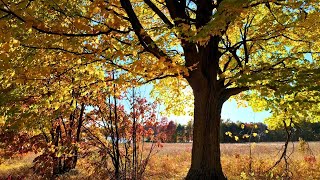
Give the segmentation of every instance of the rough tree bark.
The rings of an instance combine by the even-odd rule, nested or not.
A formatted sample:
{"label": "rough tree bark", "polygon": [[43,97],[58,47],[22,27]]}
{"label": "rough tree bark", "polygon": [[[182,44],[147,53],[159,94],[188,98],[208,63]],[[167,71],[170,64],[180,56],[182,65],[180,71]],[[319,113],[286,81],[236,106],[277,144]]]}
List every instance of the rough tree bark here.
{"label": "rough tree bark", "polygon": [[214,92],[216,90],[207,85],[201,86],[204,89],[198,89],[196,83],[190,83],[194,90],[195,107],[194,112],[194,130],[192,152],[192,156],[191,167],[186,178],[187,179],[226,179],[223,173],[221,165],[220,156],[220,140],[219,136],[220,132],[220,117],[222,105],[223,104],[221,100],[219,100],[219,94]]}
{"label": "rough tree bark", "polygon": [[222,170],[220,158],[220,140],[219,136],[220,132],[220,119],[222,106],[225,100],[223,83],[220,82],[217,78],[220,54],[218,50],[219,37],[212,37],[207,46],[198,46],[195,48],[191,48],[197,46],[185,43],[184,45],[187,62],[191,64],[197,63],[196,69],[192,71],[187,79],[193,90],[194,98],[194,128],[193,137],[192,158],[191,167],[186,178],[187,179],[226,179]]}

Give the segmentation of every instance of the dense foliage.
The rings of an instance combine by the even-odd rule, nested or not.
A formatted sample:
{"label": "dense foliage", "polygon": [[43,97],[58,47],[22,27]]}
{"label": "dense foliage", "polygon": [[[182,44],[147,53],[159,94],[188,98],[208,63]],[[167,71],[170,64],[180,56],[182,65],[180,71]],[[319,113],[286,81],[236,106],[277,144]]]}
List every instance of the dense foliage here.
{"label": "dense foliage", "polygon": [[[29,0],[1,0],[0,5],[0,122],[4,129],[14,129],[18,131],[41,132],[49,133],[53,126],[55,132],[50,141],[70,144],[72,135],[66,140],[60,134],[74,123],[71,119],[64,128],[63,120],[69,119],[75,111],[81,110],[83,105],[87,107],[94,106],[94,101],[103,93],[117,97],[129,88],[148,83],[154,83],[156,98],[166,103],[167,110],[177,114],[186,111],[186,105],[194,104],[192,113],[194,117],[193,148],[190,170],[186,179],[226,179],[222,170],[219,142],[221,110],[224,102],[234,96],[241,100],[247,100],[257,109],[270,109],[274,114],[267,122],[274,127],[290,122],[299,123],[304,116],[309,121],[318,120],[319,75],[320,9],[319,0],[133,0],[71,0],[51,1]],[[189,85],[194,96],[183,97],[181,92],[185,92]],[[57,157],[52,158],[55,165]],[[62,122],[55,123],[57,119]],[[189,103],[184,103],[185,98]]]}

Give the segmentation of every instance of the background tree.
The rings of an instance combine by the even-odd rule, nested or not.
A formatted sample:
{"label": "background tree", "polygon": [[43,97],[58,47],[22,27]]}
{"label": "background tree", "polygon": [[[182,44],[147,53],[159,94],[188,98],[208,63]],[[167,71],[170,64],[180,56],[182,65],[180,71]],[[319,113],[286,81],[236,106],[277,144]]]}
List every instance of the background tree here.
{"label": "background tree", "polygon": [[186,126],[186,138],[187,142],[192,142],[193,133],[192,135],[193,131],[193,121],[190,120],[190,122],[189,120]]}
{"label": "background tree", "polygon": [[166,131],[165,129],[166,137],[166,142],[176,142],[177,140],[176,130],[177,128],[176,124],[172,121],[170,121],[167,126]]}
{"label": "background tree", "polygon": [[[88,112],[86,117],[87,121],[84,127],[85,135],[89,145],[97,148],[101,159],[98,163],[103,171],[104,176],[111,179],[143,179],[143,175],[155,148],[160,145],[161,138],[162,140],[167,133],[159,131],[162,127],[160,126],[168,126],[167,122],[160,123],[157,118],[156,103],[150,103],[144,98],[138,97],[133,89],[132,94],[127,93],[117,94],[115,86],[113,88],[108,91],[101,91],[99,98],[95,100],[91,100],[92,109]],[[129,99],[130,107],[125,107],[126,99]],[[148,145],[144,142],[148,140]]]}
{"label": "background tree", "polygon": [[186,136],[185,137],[186,132],[185,130],[185,126],[184,126],[180,124],[178,124],[176,130],[177,142],[185,142]]}

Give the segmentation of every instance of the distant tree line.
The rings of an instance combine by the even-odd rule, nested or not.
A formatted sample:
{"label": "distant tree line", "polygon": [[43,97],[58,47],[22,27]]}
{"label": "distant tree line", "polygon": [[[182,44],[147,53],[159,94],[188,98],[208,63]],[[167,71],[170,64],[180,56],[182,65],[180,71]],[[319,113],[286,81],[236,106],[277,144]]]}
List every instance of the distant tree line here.
{"label": "distant tree line", "polygon": [[165,133],[166,137],[167,138],[163,139],[163,142],[174,143],[179,143],[192,142],[192,137],[193,125],[192,121],[188,121],[187,125],[178,124],[173,121],[170,121],[167,125],[166,127],[162,127],[162,132]]}
{"label": "distant tree line", "polygon": [[[221,120],[220,143],[258,142],[277,142],[286,140],[286,134],[285,130],[280,128],[272,130],[270,130],[266,124],[260,122],[256,123],[251,123],[233,122],[229,120]],[[192,142],[192,135],[193,125],[192,121],[188,121],[187,125],[183,125],[179,123],[175,123],[174,121],[170,121],[167,126],[162,129],[166,135],[164,142],[173,143],[179,143]],[[292,135],[292,141],[297,141],[301,138],[306,141],[320,141],[320,123],[302,122],[296,123],[293,128],[294,132]]]}

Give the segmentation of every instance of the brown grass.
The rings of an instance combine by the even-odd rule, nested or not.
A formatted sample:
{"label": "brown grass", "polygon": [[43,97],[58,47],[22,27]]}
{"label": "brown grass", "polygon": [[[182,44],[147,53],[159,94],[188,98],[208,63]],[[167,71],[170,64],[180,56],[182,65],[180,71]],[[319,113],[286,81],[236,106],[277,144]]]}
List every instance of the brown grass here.
{"label": "brown grass", "polygon": [[[283,175],[284,169],[283,163],[267,173],[266,172],[277,160],[280,156],[283,143],[258,143],[256,144],[251,144],[252,154],[252,170],[249,169],[250,156],[249,155],[250,144],[221,144],[222,160],[223,170],[229,179],[284,179]],[[152,157],[145,175],[146,179],[150,179],[154,180],[161,179],[183,179],[186,175],[190,166],[191,152],[191,143],[183,144],[163,144],[163,148],[157,148],[155,153]],[[309,143],[312,152],[299,150],[299,143],[290,144],[288,152],[293,152],[289,159],[292,179],[320,179],[320,142]],[[26,179],[41,179],[41,177],[33,174],[31,169],[32,161],[35,156],[34,154],[27,154],[27,155],[6,160],[0,164],[0,179],[5,179],[10,175],[16,178],[23,177]],[[99,161],[97,157],[90,157],[80,160],[76,169],[64,175],[58,177],[57,179],[105,179],[103,173],[103,167],[95,167],[95,161]],[[316,156],[314,160],[312,153]]]}
{"label": "brown grass", "polygon": [[[230,179],[284,179],[283,175],[284,169],[284,164],[280,163],[276,168],[266,173],[266,171],[279,159],[281,152],[282,154],[283,143],[255,143],[251,144],[252,156],[252,170],[249,169],[250,155],[250,144],[221,144],[222,160],[223,169],[226,175]],[[152,159],[146,175],[147,179],[183,179],[186,175],[190,166],[191,152],[191,144],[164,144],[164,146]],[[288,150],[288,154],[292,153],[289,160],[290,164],[289,169],[291,173],[291,178],[299,180],[302,179],[320,179],[320,164],[319,160],[320,156],[320,142],[311,142],[309,144],[311,151],[307,151],[303,152],[299,150],[299,143],[290,144]],[[315,155],[315,159],[311,156],[311,152]]]}

